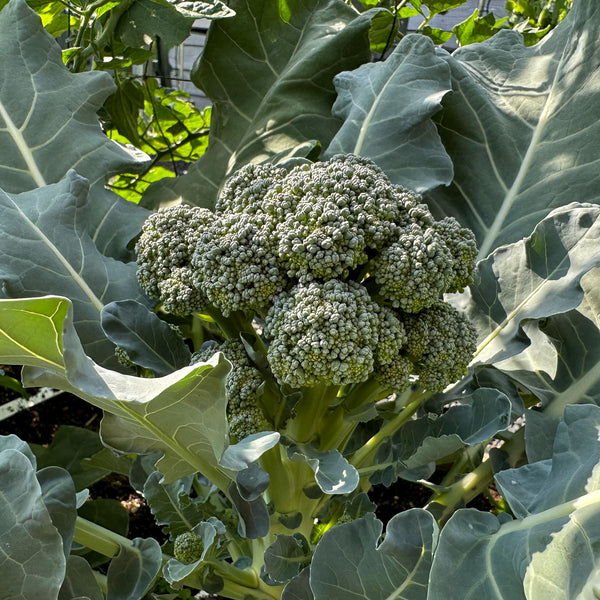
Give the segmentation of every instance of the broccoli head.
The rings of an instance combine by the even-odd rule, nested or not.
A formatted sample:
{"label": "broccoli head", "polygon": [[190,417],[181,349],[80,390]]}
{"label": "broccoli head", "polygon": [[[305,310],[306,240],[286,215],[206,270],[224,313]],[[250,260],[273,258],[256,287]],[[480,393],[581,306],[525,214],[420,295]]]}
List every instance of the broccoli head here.
{"label": "broccoli head", "polygon": [[175,314],[186,315],[202,310],[206,305],[207,301],[203,292],[194,285],[194,270],[191,261],[200,234],[214,218],[213,213],[206,209],[179,205],[159,210],[152,214],[145,222],[135,248],[137,259],[137,276],[142,289],[152,298],[160,299],[163,303],[165,310]]}
{"label": "broccoli head", "polygon": [[204,544],[202,538],[198,535],[190,531],[189,531],[177,536],[174,543],[174,557],[179,561],[185,564],[189,564],[193,563],[201,558],[204,550]]}
{"label": "broccoli head", "polygon": [[324,283],[313,282],[298,285],[289,292],[276,296],[266,319],[266,329],[270,340],[267,357],[272,370],[278,381],[294,387],[313,386],[323,382],[338,385],[365,381],[373,369],[375,349],[378,338],[379,327],[378,308],[362,286],[352,281],[348,282],[330,280]]}

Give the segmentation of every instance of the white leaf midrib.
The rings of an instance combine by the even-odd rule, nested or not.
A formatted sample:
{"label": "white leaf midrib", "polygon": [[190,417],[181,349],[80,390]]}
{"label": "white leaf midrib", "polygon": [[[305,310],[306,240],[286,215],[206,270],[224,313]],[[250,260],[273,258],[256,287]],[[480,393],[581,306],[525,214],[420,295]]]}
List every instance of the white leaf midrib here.
{"label": "white leaf midrib", "polygon": [[26,142],[22,132],[16,125],[10,116],[3,103],[0,100],[0,114],[6,125],[6,129],[16,145],[27,166],[29,173],[37,186],[42,187],[47,184],[38,166],[31,149]]}

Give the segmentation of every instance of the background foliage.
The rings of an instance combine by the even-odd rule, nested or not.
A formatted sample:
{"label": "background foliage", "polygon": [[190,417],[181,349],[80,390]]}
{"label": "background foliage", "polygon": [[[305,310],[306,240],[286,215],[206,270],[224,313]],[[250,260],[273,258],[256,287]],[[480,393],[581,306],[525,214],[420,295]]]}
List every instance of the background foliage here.
{"label": "background foliage", "polygon": [[[160,586],[181,584],[230,597],[301,599],[360,598],[590,598],[598,594],[600,372],[599,163],[600,5],[587,1],[511,2],[507,20],[475,14],[453,29],[460,48],[451,54],[440,48],[452,35],[431,26],[435,15],[464,3],[460,0],[343,3],[339,0],[246,0],[191,2],[175,0],[63,1],[0,1],[0,247],[0,362],[24,366],[23,384],[69,390],[105,411],[100,438],[117,456],[70,436],[95,471],[64,459],[66,439],[59,436],[49,455],[10,435],[0,439],[0,545],[14,550],[0,559],[7,597],[76,599],[173,598]],[[206,320],[171,322],[138,289],[131,247],[150,208],[178,201],[211,208],[226,177],[246,162],[325,158],[341,151],[373,158],[392,180],[418,190],[438,217],[452,215],[475,232],[480,250],[477,282],[450,300],[469,315],[478,331],[478,346],[467,378],[429,400],[397,428],[393,413],[378,411],[345,456],[285,442],[276,431],[229,444],[223,382],[227,366],[222,357],[188,367],[190,353],[178,331],[197,347],[215,331]],[[162,548],[152,537],[131,540],[103,526],[111,518],[91,514],[85,486],[108,472],[126,472],[171,538]],[[289,478],[310,475],[305,501],[324,498],[314,530],[301,534],[292,511],[276,521],[267,508],[266,462],[282,447]],[[193,80],[212,100],[212,109],[196,110],[184,93],[161,85],[161,55],[186,39],[196,18],[213,19],[205,50],[194,65]],[[399,477],[418,481],[432,493],[428,505],[396,514],[384,530],[364,492],[373,483],[391,484]],[[203,539],[203,557],[189,566],[172,559],[172,538],[190,529]],[[463,507],[492,485],[499,494],[494,515]],[[122,346],[150,378],[134,376],[114,359],[114,345]],[[403,18],[422,16],[416,35],[403,33]]]}

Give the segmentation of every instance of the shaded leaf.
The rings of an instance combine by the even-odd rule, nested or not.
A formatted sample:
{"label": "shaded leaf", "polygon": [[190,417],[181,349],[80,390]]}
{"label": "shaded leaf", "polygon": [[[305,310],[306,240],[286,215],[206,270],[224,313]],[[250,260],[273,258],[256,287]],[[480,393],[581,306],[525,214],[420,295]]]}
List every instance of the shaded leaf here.
{"label": "shaded leaf", "polygon": [[19,598],[25,600],[37,600],[44,598],[57,596],[65,574],[66,564],[61,537],[51,519],[42,497],[42,492],[33,467],[29,459],[19,451],[12,449],[0,450],[0,547],[7,549],[0,556],[0,571],[2,575],[2,594],[7,598]]}
{"label": "shaded leaf", "polygon": [[141,600],[146,593],[158,574],[162,565],[162,555],[159,543],[153,538],[135,538],[129,546],[122,545],[119,554],[111,561],[107,573],[107,600]]}
{"label": "shaded leaf", "polygon": [[237,16],[213,22],[206,46],[192,73],[192,80],[213,102],[209,149],[177,182],[157,183],[147,193],[171,199],[181,195],[187,203],[211,207],[224,180],[234,171],[246,163],[263,161],[313,138],[327,145],[339,126],[339,120],[331,116],[331,106],[336,98],[332,78],[342,70],[353,69],[370,58],[368,32],[371,15],[357,16],[356,12],[340,0],[293,0],[286,2],[236,0],[228,3]]}
{"label": "shaded leaf", "polygon": [[452,70],[453,93],[444,98],[444,109],[437,120],[443,143],[454,164],[456,174],[450,188],[439,188],[429,194],[428,201],[438,213],[452,215],[476,233],[481,258],[503,244],[514,242],[531,233],[535,225],[552,210],[574,201],[598,203],[600,147],[596,142],[600,133],[600,108],[595,92],[600,82],[600,47],[596,42],[596,34],[600,21],[600,4],[593,2],[576,2],[568,16],[539,44],[526,48],[519,33],[512,31],[501,31],[486,42],[462,48],[445,57]]}
{"label": "shaded leaf", "polygon": [[101,323],[103,331],[112,342],[126,351],[129,358],[135,364],[152,370],[158,376],[165,375],[190,364],[191,354],[182,336],[168,324],[142,304],[134,300],[123,300],[110,303],[103,308],[101,314]]}

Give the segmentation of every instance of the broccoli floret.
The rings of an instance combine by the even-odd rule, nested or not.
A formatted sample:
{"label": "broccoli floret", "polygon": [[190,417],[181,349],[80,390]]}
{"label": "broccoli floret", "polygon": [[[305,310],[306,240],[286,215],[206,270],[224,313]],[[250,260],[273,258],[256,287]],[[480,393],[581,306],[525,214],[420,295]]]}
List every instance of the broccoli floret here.
{"label": "broccoli floret", "polygon": [[198,535],[190,531],[177,536],[174,543],[174,557],[179,561],[185,564],[189,564],[193,563],[201,558],[204,550],[204,544],[202,538]]}
{"label": "broccoli floret", "polygon": [[438,301],[441,295],[449,285],[452,275],[452,256],[449,249],[434,227],[423,229],[416,222],[404,229],[398,240],[383,250],[372,262],[370,266],[375,281],[378,287],[377,291],[391,306],[407,312],[416,313]]}
{"label": "broccoli floret", "polygon": [[200,350],[192,356],[192,364],[208,360],[217,352],[223,352],[232,367],[225,380],[225,389],[228,402],[227,409],[227,416],[230,435],[239,441],[251,434],[270,429],[260,405],[260,398],[262,391],[263,378],[258,370],[252,364],[240,339],[229,339],[219,345],[215,342],[206,343]]}
{"label": "broccoli floret", "polygon": [[151,297],[161,300],[166,311],[175,314],[186,315],[203,310],[207,303],[206,297],[194,284],[194,271],[191,261],[199,236],[214,218],[211,211],[202,208],[180,205],[159,210],[150,216],[145,222],[135,248],[137,256],[137,276],[142,289]]}
{"label": "broccoli floret", "polygon": [[467,368],[475,350],[477,341],[476,330],[464,315],[445,302],[438,303],[416,314],[406,316],[405,323],[407,338],[405,349],[406,356],[414,363],[414,373],[419,376],[421,386],[431,391],[440,391],[466,374]]}
{"label": "broccoli floret", "polygon": [[391,184],[383,172],[370,160],[352,155],[338,155],[325,162],[297,166],[277,185],[272,187],[264,198],[264,210],[276,216],[279,222],[276,233],[279,257],[287,264],[289,276],[304,282],[314,279],[345,279],[354,268],[367,262],[369,252],[380,249],[397,235],[397,226],[414,202],[415,196],[403,189]]}
{"label": "broccoli floret", "polygon": [[282,265],[277,256],[274,236],[275,224],[272,218],[261,213],[256,214],[228,212],[217,215],[211,227],[203,232],[198,240],[192,262],[195,270],[195,284],[207,297],[226,316],[235,311],[254,310],[258,312],[265,310],[274,296],[284,290],[289,284]]}
{"label": "broccoli floret", "polygon": [[283,293],[276,297],[266,319],[266,328],[270,341],[267,357],[272,370],[278,381],[294,387],[313,386],[323,382],[338,385],[365,381],[373,369],[375,349],[378,340],[379,330],[378,308],[362,286],[352,281],[348,282],[330,280],[322,284],[317,282],[300,284],[287,293]]}
{"label": "broccoli floret", "polygon": [[253,212],[259,209],[265,193],[286,175],[286,169],[266,163],[260,165],[248,164],[238,170],[227,180],[222,189],[215,206],[215,211],[223,214],[228,213]]}

